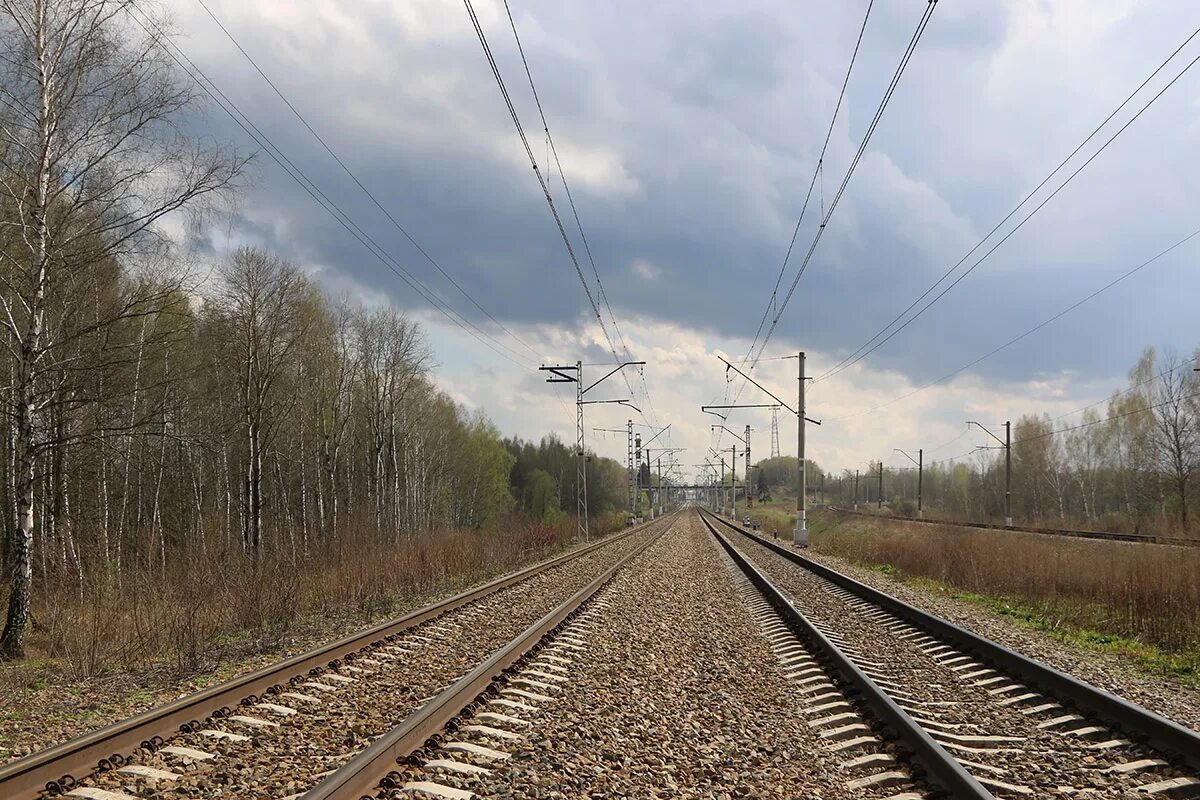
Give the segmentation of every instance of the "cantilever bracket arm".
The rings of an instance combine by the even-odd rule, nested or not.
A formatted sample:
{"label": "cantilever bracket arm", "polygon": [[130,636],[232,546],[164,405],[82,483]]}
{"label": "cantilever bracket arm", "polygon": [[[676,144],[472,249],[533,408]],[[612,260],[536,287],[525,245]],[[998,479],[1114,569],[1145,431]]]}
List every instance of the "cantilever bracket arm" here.
{"label": "cantilever bracket arm", "polygon": [[731,430],[723,425],[711,425],[709,429],[715,429],[720,428],[727,432],[743,443],[748,445],[745,438],[741,435]]}
{"label": "cantilever bracket arm", "polygon": [[1006,443],[994,434],[987,428],[978,422],[972,421],[967,421],[968,426],[973,425],[978,427],[998,442],[1002,448],[1007,447]]}
{"label": "cantilever bracket arm", "polygon": [[585,394],[593,388],[625,367],[633,365],[644,365],[646,361],[633,361],[629,362],[624,362],[618,365],[608,373],[590,385],[586,388],[582,390],[581,394]]}
{"label": "cantilever bracket arm", "polygon": [[915,465],[920,466],[919,462],[915,459],[907,452],[899,448],[893,448],[894,452],[897,452],[903,454],[907,458]]}
{"label": "cantilever bracket arm", "polygon": [[717,357],[727,366],[727,370],[732,369],[780,404],[790,412],[795,415],[797,411],[793,409],[785,402],[745,373],[724,358],[718,355]]}
{"label": "cantilever bracket arm", "polygon": [[546,378],[548,383],[572,382],[578,382],[578,376],[567,374],[567,371],[576,372],[578,368],[572,364],[565,366],[543,366],[539,367],[539,371],[546,371],[551,373],[553,377]]}
{"label": "cantilever bracket arm", "polygon": [[[740,404],[738,405],[718,405],[702,406],[701,410],[707,413],[711,413],[718,417],[722,416],[710,410],[711,409],[761,408],[779,408],[780,404]],[[817,425],[821,425],[821,421],[805,416],[805,420],[810,423]],[[790,407],[783,405],[791,413],[795,413]]]}
{"label": "cantilever bracket arm", "polygon": [[641,409],[636,406],[627,399],[609,399],[605,400],[588,400],[580,401],[581,404],[615,404],[627,406],[641,413]]}

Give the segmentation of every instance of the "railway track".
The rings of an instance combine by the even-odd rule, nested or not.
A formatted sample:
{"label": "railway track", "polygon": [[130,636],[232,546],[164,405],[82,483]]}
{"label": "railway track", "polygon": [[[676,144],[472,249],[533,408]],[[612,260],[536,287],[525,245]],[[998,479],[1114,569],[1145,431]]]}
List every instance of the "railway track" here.
{"label": "railway track", "polygon": [[[64,796],[112,800],[151,790],[161,798],[283,796],[302,793],[449,684],[478,666],[495,645],[603,573],[654,538],[667,522],[651,522],[511,574],[380,625],[10,763],[0,766],[0,796],[6,800]],[[275,793],[280,785],[296,791]]]}
{"label": "railway track", "polygon": [[[744,796],[753,790],[737,772],[751,766],[771,776],[762,788],[787,797],[870,798],[910,800],[954,787],[956,797],[991,797],[959,791],[975,782],[956,762],[913,759],[890,742],[880,726],[868,727],[862,698],[826,682],[803,677],[817,662],[776,591],[751,566],[725,579],[733,607],[714,584],[715,545],[676,529],[672,539],[646,543],[656,548],[635,565],[640,549],[512,641],[496,654],[307,795],[304,800],[424,797],[440,800],[470,800],[477,797]],[[776,671],[759,661],[763,674],[736,696],[734,684],[745,684],[748,676],[718,655],[753,648],[754,642],[715,635],[716,645],[680,659],[691,668],[662,676],[642,660],[696,642],[675,627],[689,628],[712,611],[691,604],[675,623],[663,619],[674,589],[708,567],[701,584],[690,585],[743,621],[740,631],[769,642],[780,660]],[[724,735],[724,727],[765,710],[764,702],[793,724],[784,739],[804,730],[808,736],[782,767],[763,756],[762,740]],[[652,608],[629,628],[620,623],[645,602]],[[728,569],[733,573],[738,551],[726,546]],[[767,719],[762,733],[776,733],[781,720]],[[783,694],[769,683],[798,684]],[[647,652],[660,638],[668,640],[658,653]],[[643,669],[653,670],[656,680],[638,679]],[[918,730],[928,749],[939,746]],[[906,758],[919,766],[915,772],[905,769]],[[896,712],[896,705],[881,694],[879,698]]]}
{"label": "railway track", "polygon": [[[758,584],[771,583],[779,595],[771,604],[799,615],[792,623],[808,630],[807,638],[818,646],[816,660],[828,662],[896,733],[913,763],[953,797],[1052,797],[1077,795],[1103,797],[1200,797],[1200,734],[869,587],[712,514],[703,515],[713,533]],[[977,784],[952,787],[938,770],[950,769],[954,763]],[[878,690],[907,716],[906,720],[877,695]]]}
{"label": "railway track", "polygon": [[924,524],[1029,533],[1062,537],[1139,543],[1192,548],[1200,547],[1200,539],[1190,538],[1159,537],[1130,533],[1046,528],[1016,525],[1010,526],[985,523],[933,519],[902,516],[888,516],[846,509],[836,506],[827,506],[829,510],[836,513]]}

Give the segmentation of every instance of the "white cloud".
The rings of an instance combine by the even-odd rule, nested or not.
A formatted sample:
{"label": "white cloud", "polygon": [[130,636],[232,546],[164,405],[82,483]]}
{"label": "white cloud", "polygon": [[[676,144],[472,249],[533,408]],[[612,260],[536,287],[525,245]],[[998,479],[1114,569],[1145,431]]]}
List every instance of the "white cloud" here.
{"label": "white cloud", "polygon": [[[883,457],[890,464],[893,448],[924,448],[929,461],[964,455],[983,440],[961,435],[969,418],[998,426],[1025,413],[1064,414],[1106,395],[1113,387],[1103,381],[1085,381],[1068,374],[1041,376],[1033,380],[1001,382],[970,372],[878,410],[871,410],[917,388],[911,380],[896,371],[856,367],[813,386],[808,395],[808,414],[824,422],[807,430],[808,454],[826,469],[852,469]],[[699,462],[714,440],[710,425],[717,420],[700,412],[700,404],[721,402],[727,376],[718,354],[736,362],[750,342],[724,339],[696,329],[647,318],[629,318],[624,326],[632,353],[648,362],[644,373],[659,424],[670,423],[669,446],[689,448],[679,461],[688,465]],[[536,440],[550,431],[569,441],[576,435],[572,387],[543,383],[541,375],[497,364],[479,344],[434,319],[426,323],[441,352],[454,354],[443,358],[440,384],[486,410],[504,432]],[[603,338],[597,327],[581,320],[577,328],[519,327],[517,334],[541,349],[576,354],[599,364]],[[622,437],[597,437],[592,427],[620,427],[628,417],[640,422],[650,417],[637,373],[628,373],[635,400],[647,414],[644,418],[619,406],[589,406],[586,412],[587,441],[600,453],[623,462],[625,450]],[[796,360],[763,360],[753,374],[756,380],[793,405],[796,387]],[[769,453],[770,412],[765,409],[734,411],[726,425],[737,430],[750,423],[755,461]],[[795,453],[795,419],[785,412],[779,415],[781,452]],[[819,374],[833,361],[820,352],[808,352],[808,374]],[[604,398],[626,396],[626,385],[615,376],[602,385]],[[771,402],[749,385],[739,403]],[[588,366],[584,378],[601,376],[607,367]],[[773,352],[786,353],[790,345],[780,341]],[[492,365],[489,375],[480,370],[481,364]]]}

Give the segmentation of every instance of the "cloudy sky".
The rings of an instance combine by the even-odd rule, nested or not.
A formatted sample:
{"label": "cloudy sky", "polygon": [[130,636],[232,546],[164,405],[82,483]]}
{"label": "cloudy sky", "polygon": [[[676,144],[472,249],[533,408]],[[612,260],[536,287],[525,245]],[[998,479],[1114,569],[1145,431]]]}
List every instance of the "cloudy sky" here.
{"label": "cloudy sky", "polygon": [[[213,260],[247,241],[272,248],[317,275],[331,291],[403,308],[424,322],[445,390],[465,405],[484,409],[506,434],[574,436],[571,388],[543,383],[537,364],[585,361],[585,379],[613,360],[460,0],[205,0],[219,20],[394,218],[471,297],[449,283],[347,176],[195,0],[171,0],[167,6],[183,50],[258,127],[402,267],[462,316],[454,323],[335,222],[264,154],[233,222],[207,232],[194,245]],[[644,423],[672,425],[671,440],[691,465],[713,441],[700,405],[737,392],[716,356],[744,357],[764,313],[814,171],[867,2],[509,2],[598,271],[630,354],[648,365],[629,380]],[[853,468],[902,448],[925,447],[928,460],[958,455],[983,440],[963,433],[966,418],[998,423],[1031,411],[1063,415],[1125,384],[1125,374],[1147,344],[1187,352],[1199,344],[1197,236],[1058,321],[948,380],[872,411],[977,359],[1198,230],[1200,67],[1185,73],[1067,185],[936,305],[865,360],[811,387],[809,414],[827,421],[809,434],[809,455],[828,468]],[[1195,3],[1116,0],[957,0],[939,5],[763,356],[807,351],[810,374],[820,375],[850,354],[956,264],[1200,26]],[[876,0],[783,285],[790,285],[856,152],[926,5],[924,0]],[[546,142],[502,2],[473,3],[541,167],[547,164]],[[1197,35],[1084,149],[958,271],[971,266],[1200,54]],[[754,377],[793,398],[796,361],[762,361]],[[215,107],[197,126],[250,151],[256,145]],[[741,410],[729,427],[754,427],[756,455],[767,455],[769,415]],[[630,414],[616,405],[588,408],[588,427],[620,427]],[[587,276],[591,272],[560,184],[551,187]],[[587,431],[598,451],[624,459],[624,442]],[[795,423],[781,418],[782,450],[795,453]],[[626,397],[631,390],[614,378],[591,396]],[[752,387],[741,401],[765,401]]]}

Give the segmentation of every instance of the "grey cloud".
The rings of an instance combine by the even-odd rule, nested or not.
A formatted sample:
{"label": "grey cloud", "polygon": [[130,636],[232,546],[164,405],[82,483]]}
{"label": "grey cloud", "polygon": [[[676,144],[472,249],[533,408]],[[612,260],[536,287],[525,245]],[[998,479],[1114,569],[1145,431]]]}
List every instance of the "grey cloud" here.
{"label": "grey cloud", "polygon": [[[859,4],[800,10],[788,3],[588,6],[541,3],[516,9],[552,128],[562,142],[612,146],[639,189],[621,194],[575,181],[573,189],[596,260],[618,314],[664,319],[733,338],[753,335],[790,236],[861,17]],[[1173,46],[1188,5],[1160,4],[1130,18],[1131,34],[1086,51],[1060,75],[1044,46],[1000,73],[995,61],[1032,11],[979,2],[939,11],[870,149],[895,167],[891,174],[860,167],[780,326],[780,335],[833,355],[849,352],[946,269],[1064,154]],[[505,321],[571,325],[588,314],[586,302],[465,17],[448,19],[457,29],[432,37],[415,33],[385,7],[366,6],[361,13],[367,43],[334,28],[316,41],[249,23],[235,31],[400,221],[492,314]],[[867,362],[927,381],[989,349],[1184,234],[1193,221],[1187,185],[1195,185],[1196,85],[1192,77],[1171,92],[1119,143],[940,305]],[[1184,253],[1153,269],[1177,282],[1135,281],[1043,335],[978,367],[978,373],[1006,380],[1068,367],[1119,376],[1143,344],[1190,336],[1184,299],[1199,282]],[[228,45],[198,18],[186,17],[199,59],[281,145],[408,267],[474,319],[482,316],[441,279],[328,160]],[[413,309],[425,305],[271,165],[263,166],[261,182],[245,197],[245,230],[298,261],[322,264]],[[830,200],[916,19],[909,7],[877,3],[812,213]],[[546,148],[505,21],[488,29],[540,162]],[[645,257],[663,272],[653,286],[629,277],[628,263]],[[791,269],[798,266],[814,231],[815,212],[799,238]],[[255,219],[272,216],[289,220],[285,235]],[[209,122],[215,135],[235,137],[228,123],[215,117]],[[554,192],[569,231],[575,232],[560,186]],[[348,114],[380,109],[375,126]]]}

